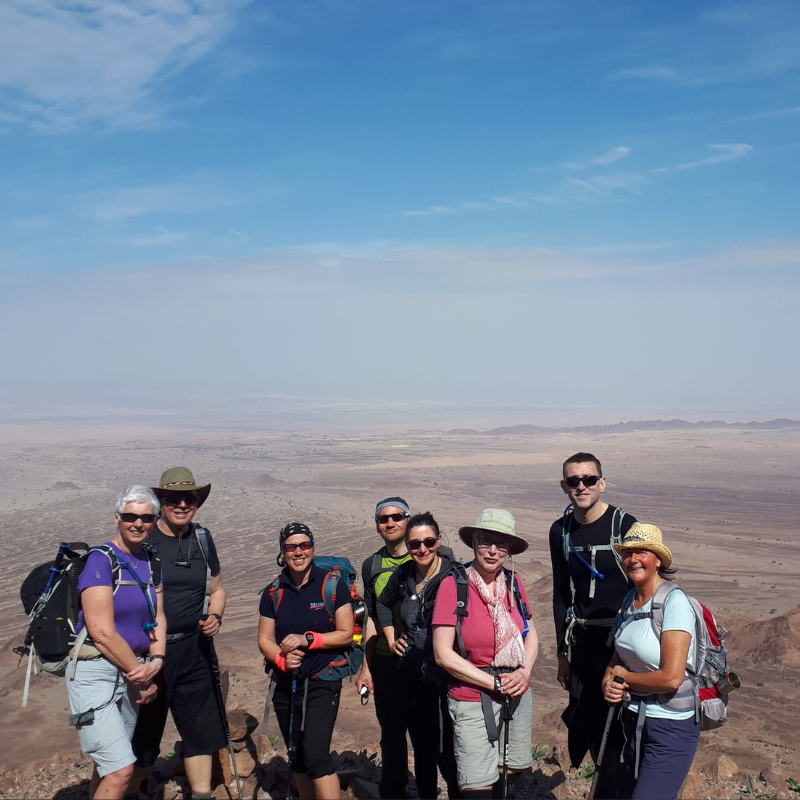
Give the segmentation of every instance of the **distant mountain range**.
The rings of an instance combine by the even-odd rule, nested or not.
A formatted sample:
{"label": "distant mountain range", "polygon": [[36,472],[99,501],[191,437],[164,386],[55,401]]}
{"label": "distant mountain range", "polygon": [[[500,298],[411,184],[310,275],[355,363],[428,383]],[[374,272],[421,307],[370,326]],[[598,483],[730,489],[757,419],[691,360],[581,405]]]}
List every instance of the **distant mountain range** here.
{"label": "distant mountain range", "polygon": [[532,435],[565,432],[573,432],[591,434],[618,433],[637,431],[660,431],[698,429],[800,429],[800,420],[779,418],[762,422],[737,422],[729,423],[719,420],[692,422],[680,419],[631,421],[605,425],[593,425],[556,428],[525,424],[495,428],[483,431],[463,428],[456,428],[446,432],[452,435]]}

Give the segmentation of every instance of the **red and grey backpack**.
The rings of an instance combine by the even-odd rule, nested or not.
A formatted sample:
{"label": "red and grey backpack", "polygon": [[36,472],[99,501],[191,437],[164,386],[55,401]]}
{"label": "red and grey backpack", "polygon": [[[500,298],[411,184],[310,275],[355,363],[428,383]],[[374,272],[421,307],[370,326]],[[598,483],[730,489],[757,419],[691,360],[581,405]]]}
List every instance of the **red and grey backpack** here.
{"label": "red and grey backpack", "polygon": [[[687,678],[675,693],[634,696],[656,701],[674,710],[684,710],[695,709],[702,730],[711,730],[722,726],[727,718],[728,693],[739,686],[738,677],[729,669],[728,650],[723,637],[723,630],[717,623],[712,612],[695,598],[686,594],[695,615],[695,635],[694,670],[687,669]],[[653,632],[660,641],[664,618],[664,605],[672,591],[684,591],[674,584],[665,581],[656,589],[649,612],[637,611],[633,605],[635,590],[630,591],[624,601],[620,612],[617,636],[629,622],[639,619],[650,619]]]}

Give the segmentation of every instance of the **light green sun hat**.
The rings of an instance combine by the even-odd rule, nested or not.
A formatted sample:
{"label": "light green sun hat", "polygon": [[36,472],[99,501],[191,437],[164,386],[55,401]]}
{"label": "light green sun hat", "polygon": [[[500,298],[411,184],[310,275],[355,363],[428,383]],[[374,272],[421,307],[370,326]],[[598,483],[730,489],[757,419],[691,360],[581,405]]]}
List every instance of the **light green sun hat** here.
{"label": "light green sun hat", "polygon": [[466,526],[459,529],[459,536],[466,545],[472,548],[473,537],[476,532],[483,531],[492,534],[499,534],[509,539],[509,554],[514,555],[524,552],[528,547],[528,542],[516,533],[515,520],[511,513],[502,509],[490,508],[483,510],[475,526]]}

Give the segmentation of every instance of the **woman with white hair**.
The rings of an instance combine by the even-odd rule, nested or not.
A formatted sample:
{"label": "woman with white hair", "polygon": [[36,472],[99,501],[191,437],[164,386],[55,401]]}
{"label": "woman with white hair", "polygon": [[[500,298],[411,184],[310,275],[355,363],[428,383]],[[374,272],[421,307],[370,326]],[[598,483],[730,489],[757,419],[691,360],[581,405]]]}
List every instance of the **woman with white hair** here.
{"label": "woman with white hair", "polygon": [[531,766],[532,702],[530,688],[530,674],[538,653],[538,638],[530,616],[528,598],[521,580],[505,567],[509,557],[524,551],[529,544],[515,532],[514,516],[502,509],[486,509],[475,526],[461,527],[458,535],[473,550],[474,559],[463,576],[445,578],[439,589],[433,617],[435,661],[454,678],[448,693],[448,707],[453,721],[455,750],[459,786],[465,798],[490,798],[503,770],[503,791],[510,773],[512,782]]}
{"label": "woman with white hair", "polygon": [[[623,757],[634,782],[631,792],[620,795],[643,800],[667,800],[676,798],[690,769],[698,746],[700,729],[695,683],[692,678],[696,618],[691,604],[683,591],[666,583],[674,573],[672,553],[664,544],[661,530],[653,525],[636,522],[615,547],[622,557],[622,564],[634,587],[623,605],[615,641],[615,652],[603,680],[604,697],[611,704],[623,704],[623,726],[626,742]],[[654,629],[654,611],[661,619],[660,636]]]}
{"label": "woman with white hair", "polygon": [[162,668],[166,647],[166,621],[162,607],[159,562],[142,547],[158,517],[161,504],[148,487],[130,486],[120,494],[116,508],[116,535],[103,545],[91,549],[78,582],[82,609],[78,621],[75,660],[67,668],[66,681],[72,716],[70,720],[77,729],[81,747],[95,761],[89,794],[91,800],[118,800],[124,797],[133,772],[135,759],[131,743],[139,705],[151,702],[158,693],[154,678]]}

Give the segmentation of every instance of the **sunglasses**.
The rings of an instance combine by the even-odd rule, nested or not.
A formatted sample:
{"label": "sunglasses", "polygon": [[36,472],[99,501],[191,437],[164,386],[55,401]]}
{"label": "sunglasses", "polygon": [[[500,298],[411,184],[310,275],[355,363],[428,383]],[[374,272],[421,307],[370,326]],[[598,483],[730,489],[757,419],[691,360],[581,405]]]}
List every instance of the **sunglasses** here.
{"label": "sunglasses", "polygon": [[508,552],[510,545],[508,541],[500,540],[501,541],[480,539],[477,539],[477,548],[484,551],[488,550],[494,545],[499,552]]}
{"label": "sunglasses", "polygon": [[427,550],[431,550],[435,548],[438,540],[434,537],[430,537],[420,540],[408,540],[407,545],[408,549],[413,552],[419,550],[424,545]]}
{"label": "sunglasses", "polygon": [[408,516],[404,513],[395,513],[393,514],[383,514],[378,516],[378,522],[381,524],[387,524],[390,520],[396,523],[398,523],[404,519]]}
{"label": "sunglasses", "polygon": [[312,549],[314,545],[313,541],[303,541],[305,542],[284,544],[283,549],[284,553],[291,553],[295,552],[298,548],[304,551],[308,551]]}
{"label": "sunglasses", "polygon": [[188,506],[197,505],[198,499],[197,493],[177,494],[168,493],[163,497],[162,502],[165,505],[174,506],[178,506],[184,503]]}
{"label": "sunglasses", "polygon": [[138,520],[140,520],[145,524],[151,524],[155,522],[158,516],[154,514],[144,514],[126,513],[128,512],[118,514],[120,520],[126,523],[134,523]]}
{"label": "sunglasses", "polygon": [[579,487],[582,482],[585,488],[590,488],[595,486],[601,478],[601,476],[591,475],[592,476],[576,477],[569,477],[564,479],[565,484],[570,488],[575,489]]}

